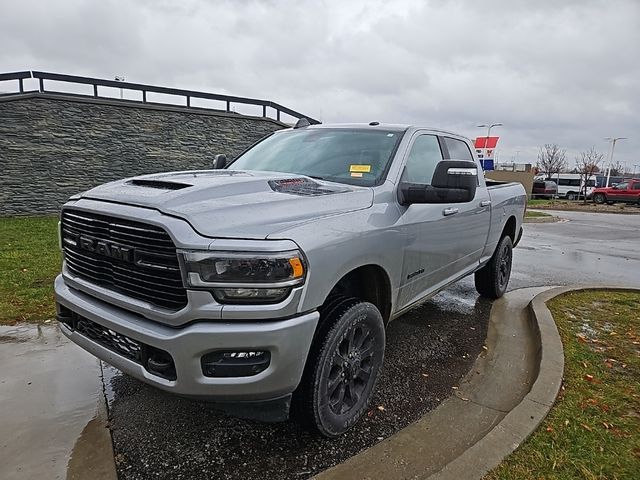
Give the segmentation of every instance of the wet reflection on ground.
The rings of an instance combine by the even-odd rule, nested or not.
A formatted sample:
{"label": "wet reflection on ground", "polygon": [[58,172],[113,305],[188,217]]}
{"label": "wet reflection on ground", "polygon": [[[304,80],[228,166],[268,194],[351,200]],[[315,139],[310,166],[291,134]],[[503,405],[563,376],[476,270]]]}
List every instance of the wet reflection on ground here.
{"label": "wet reflection on ground", "polygon": [[0,403],[2,410],[0,417],[0,479],[65,478],[68,461],[76,440],[87,423],[94,417],[97,403],[102,398],[99,362],[94,357],[66,340],[55,323],[49,325],[25,325],[0,328]]}

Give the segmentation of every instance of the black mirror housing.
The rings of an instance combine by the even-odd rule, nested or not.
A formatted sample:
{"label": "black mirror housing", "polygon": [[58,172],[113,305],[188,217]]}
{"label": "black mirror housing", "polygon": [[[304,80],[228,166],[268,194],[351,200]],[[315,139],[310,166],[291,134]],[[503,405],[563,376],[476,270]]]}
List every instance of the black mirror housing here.
{"label": "black mirror housing", "polygon": [[221,169],[225,168],[228,162],[225,154],[219,154],[214,156],[213,165],[213,169]]}
{"label": "black mirror housing", "polygon": [[405,182],[401,183],[399,190],[400,203],[404,205],[415,203],[430,203],[434,204],[445,203],[465,203],[474,199],[477,186],[478,169],[475,162],[465,161],[446,160],[438,163],[435,169],[431,185],[419,184]]}

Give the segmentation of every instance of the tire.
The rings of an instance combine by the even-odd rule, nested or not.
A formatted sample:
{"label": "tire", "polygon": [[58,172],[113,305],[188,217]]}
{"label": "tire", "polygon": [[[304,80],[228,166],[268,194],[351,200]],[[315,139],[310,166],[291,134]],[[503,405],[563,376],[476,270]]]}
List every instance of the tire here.
{"label": "tire", "polygon": [[594,195],[593,198],[594,203],[600,204],[604,204],[606,201],[606,197],[605,195],[601,193],[598,193]]}
{"label": "tire", "polygon": [[494,299],[500,298],[506,291],[510,277],[512,262],[513,245],[511,237],[505,235],[499,243],[489,263],[479,270],[475,272],[474,280],[476,289],[481,296]]}
{"label": "tire", "polygon": [[576,200],[578,199],[578,195],[577,194],[573,192],[569,192],[567,195],[567,199],[570,200]]}
{"label": "tire", "polygon": [[306,427],[330,438],[339,436],[357,423],[366,411],[370,403],[384,359],[385,335],[385,328],[382,316],[373,304],[353,298],[340,297],[336,299],[331,299],[321,311],[321,322],[310,350],[302,380],[292,399],[292,412],[294,417]]}

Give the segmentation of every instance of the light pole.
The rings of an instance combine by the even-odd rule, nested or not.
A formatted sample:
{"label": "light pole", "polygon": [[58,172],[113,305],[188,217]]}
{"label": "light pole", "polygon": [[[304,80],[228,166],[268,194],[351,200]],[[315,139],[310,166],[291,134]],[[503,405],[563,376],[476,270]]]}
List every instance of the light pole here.
{"label": "light pole", "polygon": [[615,146],[617,141],[627,139],[627,137],[608,137],[604,139],[607,140],[611,142],[610,154],[609,155],[609,164],[607,172],[606,187],[609,187],[610,176],[612,164],[613,157]]}
{"label": "light pole", "polygon": [[503,124],[501,123],[495,123],[491,124],[485,124],[477,125],[478,128],[487,128],[487,135],[485,141],[485,149],[483,161],[484,160],[486,160],[488,149],[488,143],[490,135],[491,129],[494,127],[503,126]]}
{"label": "light pole", "polygon": [[640,165],[635,164],[634,163],[633,168],[632,178],[635,178],[636,170],[636,168],[640,167]]}
{"label": "light pole", "polygon": [[[119,82],[123,82],[125,81],[125,77],[116,75],[114,78],[114,80]],[[123,88],[120,88],[120,98],[122,101],[123,97]]]}

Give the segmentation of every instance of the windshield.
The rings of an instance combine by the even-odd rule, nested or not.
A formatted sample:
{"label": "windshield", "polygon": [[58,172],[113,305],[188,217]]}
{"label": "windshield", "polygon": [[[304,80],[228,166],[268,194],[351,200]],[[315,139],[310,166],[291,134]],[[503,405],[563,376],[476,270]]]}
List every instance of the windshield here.
{"label": "windshield", "polygon": [[323,129],[312,129],[291,130],[274,133],[247,151],[229,165],[228,169],[239,170],[248,170],[271,171],[304,175],[330,181],[366,186],[378,185],[383,179],[392,156],[403,133],[396,131],[353,129]]}

